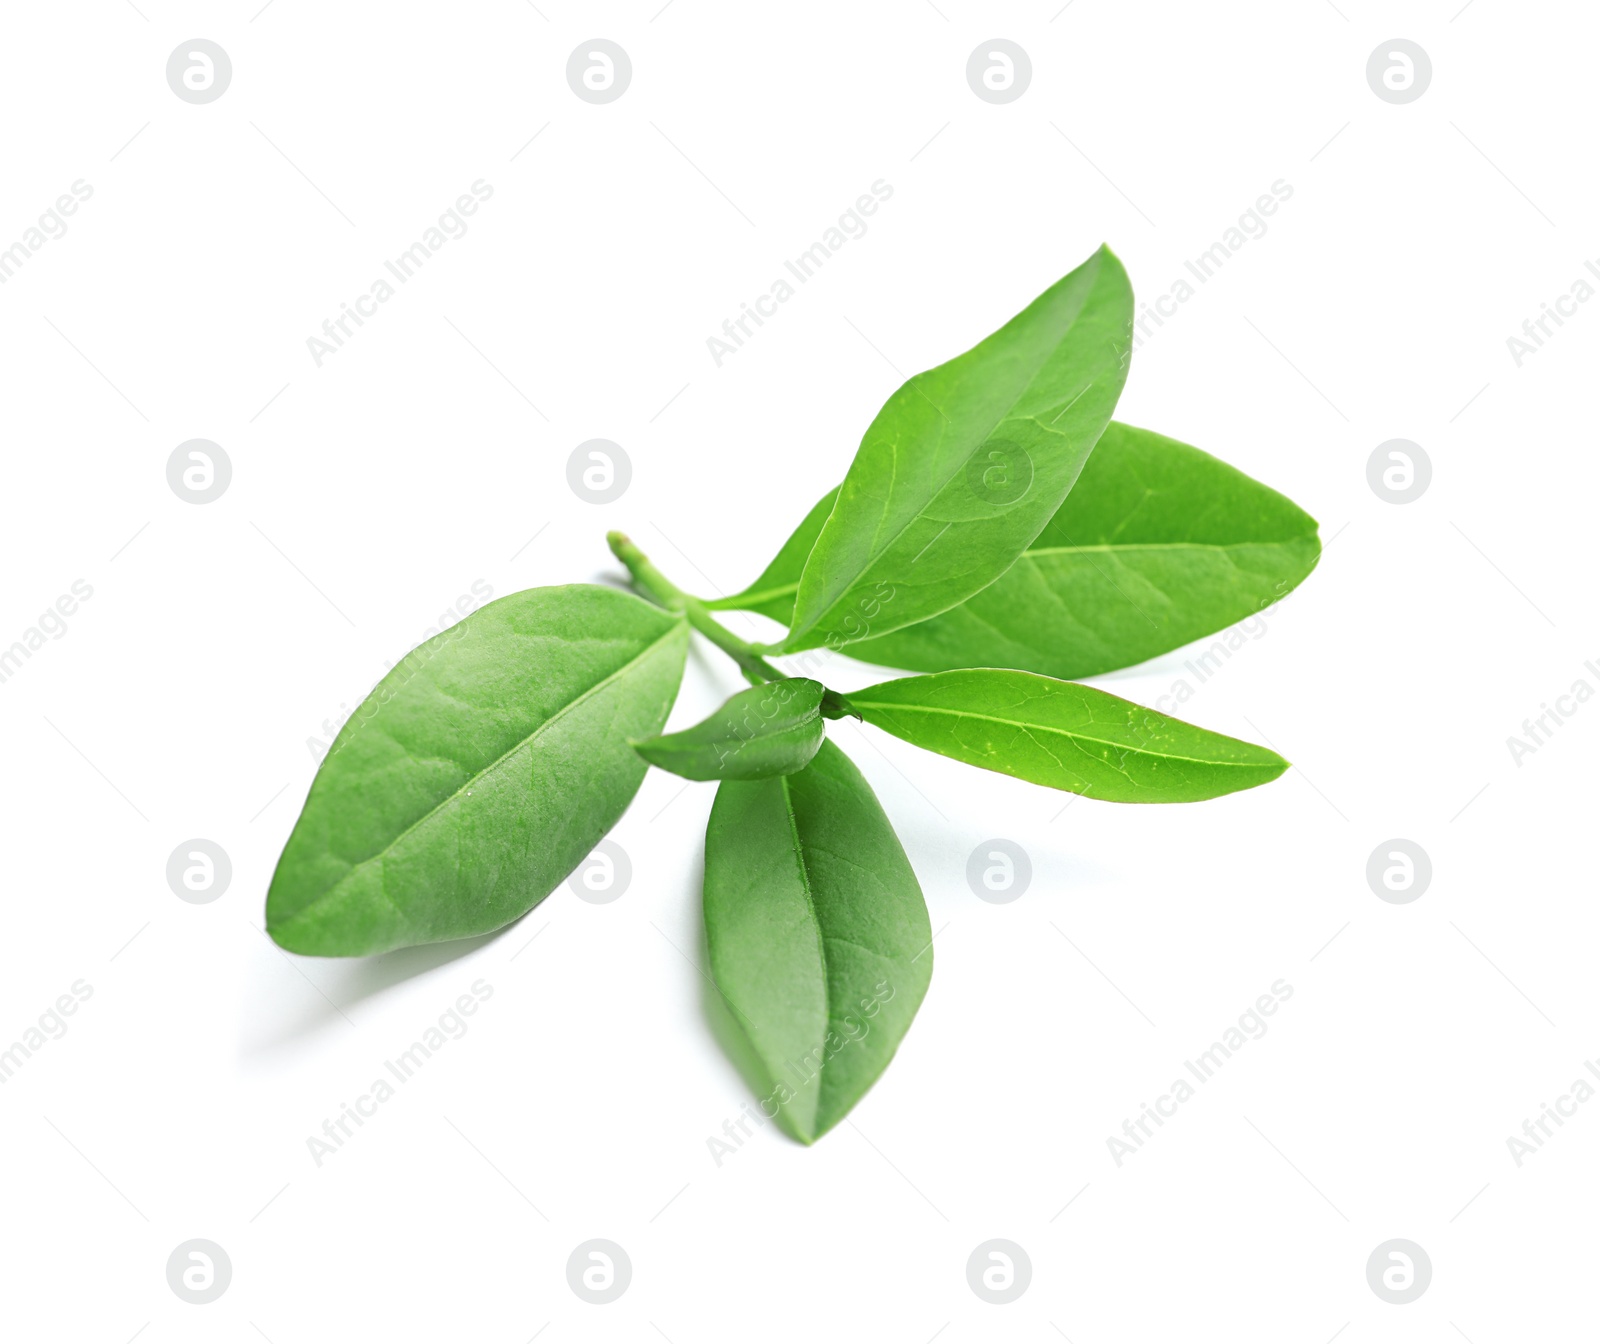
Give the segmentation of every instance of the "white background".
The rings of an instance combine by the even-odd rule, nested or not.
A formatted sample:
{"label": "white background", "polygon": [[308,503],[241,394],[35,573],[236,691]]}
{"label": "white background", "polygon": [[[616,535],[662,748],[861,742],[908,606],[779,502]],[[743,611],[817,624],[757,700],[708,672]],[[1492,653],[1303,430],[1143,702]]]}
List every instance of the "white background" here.
{"label": "white background", "polygon": [[[1592,804],[1600,708],[1592,701],[1518,766],[1505,741],[1600,658],[1591,591],[1596,304],[1516,367],[1505,340],[1578,278],[1600,244],[1592,145],[1597,15],[1579,3],[1307,1],[1226,5],[939,1],[783,6],[484,0],[458,5],[88,1],[7,7],[0,70],[5,141],[0,248],[82,178],[94,195],[0,290],[5,449],[0,645],[82,579],[94,595],[0,690],[6,856],[0,1043],[16,1040],[78,979],[93,996],[2,1085],[4,1334],[24,1340],[808,1340],[1430,1340],[1577,1337],[1590,1320],[1600,1103],[1585,1106],[1518,1168],[1505,1143],[1600,1052]],[[624,527],[685,587],[732,592],[844,469],[871,415],[902,378],[969,346],[1107,240],[1151,299],[1282,178],[1293,198],[1136,356],[1118,416],[1203,446],[1290,495],[1320,519],[1327,552],[1317,571],[1184,707],[1202,725],[1276,746],[1297,768],[1272,786],[1199,806],[1146,809],[1073,801],[846,726],[841,736],[901,830],[939,931],[932,991],[893,1065],[848,1121],[808,1151],[767,1128],[717,1166],[706,1143],[752,1096],[717,1044],[703,971],[698,857],[711,790],[653,772],[614,834],[634,866],[623,898],[590,906],[563,888],[499,937],[350,964],[285,957],[260,932],[265,886],[315,769],[309,746],[477,580],[498,593],[613,574],[602,534]],[[894,194],[849,246],[720,369],[705,342],[880,177]],[[458,238],[319,369],[305,344],[479,178],[494,192]],[[477,979],[494,990],[471,1024],[320,1168],[306,1143]],[[1106,1143],[1280,977],[1294,989],[1270,1025],[1120,1168]],[[1003,35],[1031,53],[1032,87],[1009,106],[980,102],[963,73],[974,46]],[[588,1306],[566,1286],[567,1255],[592,1236],[626,1247],[634,1280],[616,1304]],[[594,436],[623,444],[635,475],[620,501],[596,508],[567,488],[567,455]],[[1026,847],[1035,879],[1013,905],[979,902],[964,879],[968,854],[995,836]],[[168,53],[198,35],[229,51],[233,84],[211,105],[180,102],[164,80]],[[569,52],[598,35],[628,50],[633,84],[610,106],[580,102],[564,79]],[[1434,63],[1426,95],[1395,107],[1367,87],[1368,53],[1396,35],[1421,43]],[[1009,1307],[980,1302],[965,1280],[970,1251],[997,1236],[1026,1248],[1034,1281]],[[234,1278],[218,1302],[193,1307],[167,1287],[167,1255],[195,1236],[225,1247]],[[1366,884],[1367,856],[1393,836],[1423,845],[1435,874],[1421,900],[1387,905]],[[1365,479],[1372,448],[1398,436],[1424,445],[1434,481],[1415,504],[1384,503]],[[1396,1236],[1426,1248],[1434,1280],[1418,1302],[1391,1306],[1367,1287],[1367,1256]],[[168,454],[196,436],[226,448],[234,480],[216,503],[186,504],[166,484]],[[179,902],[164,877],[169,853],[194,836],[226,849],[233,880],[213,904]],[[696,652],[672,723],[693,722],[739,684],[724,659]],[[1150,703],[1184,677],[1190,650],[1103,683]],[[827,675],[844,690],[880,675],[840,659]]]}

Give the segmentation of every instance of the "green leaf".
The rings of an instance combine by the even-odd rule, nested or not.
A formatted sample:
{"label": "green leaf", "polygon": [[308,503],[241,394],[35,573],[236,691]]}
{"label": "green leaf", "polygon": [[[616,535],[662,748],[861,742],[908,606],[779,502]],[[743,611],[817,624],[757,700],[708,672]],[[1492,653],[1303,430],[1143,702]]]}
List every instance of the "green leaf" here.
{"label": "green leaf", "polygon": [[647,769],[628,739],[659,731],[676,696],[689,640],[686,622],[631,595],[593,585],[531,589],[492,602],[407,655],[376,687],[341,730],[322,765],[276,869],[267,899],[267,930],[284,949],[312,955],[353,956],[488,932],[517,919],[552,890],[614,825],[634,795]]}
{"label": "green leaf", "polygon": [[1288,768],[1288,763],[1272,751],[1182,722],[1096,689],[1016,670],[970,669],[888,681],[849,695],[848,706],[869,722],[913,744],[962,761],[1035,783],[1108,801],[1163,803],[1198,801],[1267,783]]}
{"label": "green leaf", "polygon": [[964,354],[907,382],[890,397],[869,428],[802,571],[786,651],[842,644],[916,623],[962,602],[1001,575],[1047,523],[1067,494],[1111,415],[1125,378],[1133,295],[1122,266],[1104,247],[996,332]]}
{"label": "green leaf", "polygon": [[704,604],[711,610],[744,610],[756,612],[785,625],[790,623],[801,572],[839,493],[839,487],[834,487],[814,506],[787,540],[763,573],[747,588],[740,593]]}
{"label": "green leaf", "polygon": [[829,741],[800,773],[758,781],[725,781],[719,787],[707,829],[704,892],[705,920],[713,978],[743,1027],[762,1069],[756,1083],[762,1108],[796,1138],[810,1144],[845,1116],[887,1066],[923,998],[932,972],[930,923],[917,880],[898,840],[865,779],[839,748]]}
{"label": "green leaf", "polygon": [[[1108,425],[1064,504],[1010,570],[960,606],[910,627],[850,645],[849,656],[869,663],[928,672],[999,664],[1063,679],[1092,676],[1144,661],[1250,617],[1292,591],[1314,568],[1321,554],[1316,521],[1287,498],[1208,454],[1166,436],[1113,421]],[[835,490],[812,510],[759,580],[743,592],[708,605],[718,609],[754,610],[787,624],[801,567],[833,503]]]}
{"label": "green leaf", "polygon": [[691,780],[751,780],[791,774],[804,768],[820,748],[826,734],[821,710],[825,689],[819,681],[794,677],[750,688],[737,694],[701,723],[680,732],[635,742],[633,747],[647,762]]}
{"label": "green leaf", "polygon": [[1005,666],[1065,679],[1091,676],[1139,663],[1255,615],[1286,595],[1310,573],[1321,554],[1316,522],[1293,502],[1212,456],[1165,436],[1113,422],[1105,431],[1066,502],[1009,571],[959,607],[918,625],[849,647],[852,658],[928,673],[955,668]]}

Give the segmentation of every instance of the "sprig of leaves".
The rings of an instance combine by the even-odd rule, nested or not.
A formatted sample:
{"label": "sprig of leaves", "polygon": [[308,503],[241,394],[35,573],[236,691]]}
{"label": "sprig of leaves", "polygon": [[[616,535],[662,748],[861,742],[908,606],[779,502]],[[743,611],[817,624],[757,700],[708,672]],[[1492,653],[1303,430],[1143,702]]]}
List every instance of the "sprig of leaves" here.
{"label": "sprig of leaves", "polygon": [[[355,956],[489,932],[523,916],[575,868],[626,811],[649,765],[719,786],[706,833],[704,911],[712,977],[749,1039],[748,1069],[765,1111],[808,1144],[843,1118],[888,1065],[926,992],[933,967],[929,918],[914,871],[866,780],[827,734],[826,722],[848,715],[949,758],[1106,802],[1193,802],[1264,784],[1288,768],[1275,752],[1180,721],[1072,680],[1144,661],[1256,613],[1294,588],[1318,561],[1316,522],[1286,498],[1194,447],[1110,420],[1126,374],[1134,300],[1120,262],[1104,247],[972,350],[903,384],[873,420],[843,481],[810,511],[755,582],[733,597],[704,602],[674,585],[622,534],[607,537],[640,596],[584,585],[529,590],[494,601],[415,650],[383,679],[341,730],[318,773],[268,889],[267,930],[284,949],[312,955]],[[752,684],[699,724],[662,735],[680,683],[691,629],[729,655]],[[913,673],[845,696],[769,661],[820,645]],[[753,610],[789,627],[783,640],[756,646],[724,628],[716,611]]]}

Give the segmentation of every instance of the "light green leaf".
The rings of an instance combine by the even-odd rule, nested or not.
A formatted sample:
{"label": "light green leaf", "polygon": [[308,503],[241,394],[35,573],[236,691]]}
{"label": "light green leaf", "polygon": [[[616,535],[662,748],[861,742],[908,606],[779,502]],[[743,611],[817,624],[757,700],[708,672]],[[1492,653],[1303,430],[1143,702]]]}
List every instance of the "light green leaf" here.
{"label": "light green leaf", "polygon": [[1165,436],[1113,422],[1107,427],[1071,493],[1046,527],[1005,575],[958,607],[923,623],[850,646],[849,656],[883,665],[929,672],[968,667],[1005,666],[1070,680],[1134,665],[1255,615],[1286,595],[1314,569],[1321,551],[1316,522],[1290,500],[1210,455]]}
{"label": "light green leaf", "polygon": [[804,768],[820,748],[826,734],[821,708],[826,689],[813,679],[791,678],[756,686],[736,694],[704,721],[683,731],[633,743],[635,749],[647,762],[691,780],[751,780],[791,774]]}
{"label": "light green leaf", "polygon": [[[1112,421],[1102,435],[1069,496],[1045,528],[1003,576],[956,608],[894,633],[849,645],[850,657],[881,665],[929,672],[1000,664],[1066,680],[1091,676],[1136,664],[1253,616],[1294,589],[1314,568],[1321,553],[1316,522],[1289,499],[1202,451],[1159,434]],[[801,567],[832,505],[834,490],[811,511],[755,585],[710,605],[718,609],[754,610],[786,624]]]}
{"label": "light green leaf", "polygon": [[1090,687],[1013,670],[969,669],[884,682],[848,696],[849,707],[869,722],[913,744],[962,761],[1035,783],[1108,801],[1162,803],[1200,801],[1267,783],[1288,768],[1288,763],[1272,751],[1191,725]]}
{"label": "light green leaf", "polygon": [[801,572],[839,493],[839,487],[834,487],[814,506],[786,541],[763,573],[747,588],[740,593],[704,604],[711,610],[744,610],[756,612],[785,625],[790,623]]}
{"label": "light green leaf", "polygon": [[845,1116],[887,1066],[927,991],[932,961],[930,923],[917,880],[886,817],[866,781],[841,750],[829,741],[800,773],[758,781],[730,781],[720,784],[706,836],[704,907],[712,974],[760,1061],[762,1076],[754,1079],[762,1109],[801,1142],[812,1143]]}
{"label": "light green leaf", "polygon": [[1001,575],[1042,529],[1066,496],[1111,414],[1125,379],[1133,296],[1120,262],[1104,247],[1001,328],[965,354],[910,380],[891,396],[868,430],[802,571],[786,651],[840,645],[922,621],[962,602]]}
{"label": "light green leaf", "polygon": [[628,740],[660,730],[678,691],[689,636],[685,621],[630,595],[591,585],[530,589],[492,602],[415,650],[390,671],[342,728],[321,767],[277,866],[267,898],[267,930],[284,949],[312,955],[353,956],[488,932],[517,919],[552,890],[614,825],[636,792],[647,768]]}

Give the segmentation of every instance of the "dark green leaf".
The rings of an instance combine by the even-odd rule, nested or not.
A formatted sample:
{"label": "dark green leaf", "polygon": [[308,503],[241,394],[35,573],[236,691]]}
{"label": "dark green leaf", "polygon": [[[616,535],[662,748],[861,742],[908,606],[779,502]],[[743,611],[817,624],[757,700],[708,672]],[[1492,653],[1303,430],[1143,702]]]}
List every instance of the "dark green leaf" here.
{"label": "dark green leaf", "polygon": [[267,900],[267,931],[285,949],[308,954],[352,956],[489,932],[519,917],[552,890],[617,822],[647,771],[628,739],[659,731],[677,694],[689,630],[683,620],[630,595],[592,585],[532,589],[494,601],[412,652],[385,677],[345,724],[326,757],[277,866]]}
{"label": "dark green leaf", "polygon": [[752,687],[733,696],[707,719],[686,730],[633,743],[636,750],[647,762],[691,780],[751,780],[791,774],[804,768],[820,747],[826,734],[821,707],[826,688],[812,679],[792,678]]}
{"label": "dark green leaf", "polygon": [[1001,328],[965,354],[910,380],[891,396],[868,430],[802,571],[786,651],[843,644],[922,621],[963,601],[1001,575],[1042,529],[1066,496],[1111,414],[1125,379],[1133,296],[1120,262],[1104,247]]}
{"label": "dark green leaf", "polygon": [[1109,801],[1167,803],[1208,799],[1269,782],[1288,768],[1288,763],[1272,751],[1179,721],[1096,689],[1020,671],[972,669],[888,681],[848,696],[849,706],[869,722],[913,744],[965,762],[1039,784]]}
{"label": "dark green leaf", "polygon": [[760,781],[721,783],[707,829],[704,894],[706,927],[713,978],[743,1027],[764,1072],[756,1081],[763,1110],[802,1142],[811,1143],[843,1118],[887,1066],[927,990],[932,962],[930,922],[914,872],[869,786],[842,751],[829,742],[802,772]]}

